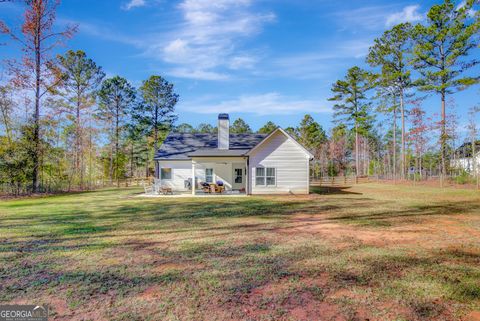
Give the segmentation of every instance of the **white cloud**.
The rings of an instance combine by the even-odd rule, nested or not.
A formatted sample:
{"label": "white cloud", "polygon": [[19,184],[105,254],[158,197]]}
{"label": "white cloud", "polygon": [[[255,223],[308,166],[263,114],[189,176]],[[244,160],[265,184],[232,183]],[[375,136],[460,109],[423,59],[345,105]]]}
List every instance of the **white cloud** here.
{"label": "white cloud", "polygon": [[352,40],[341,43],[338,47],[338,52],[341,52],[343,56],[356,58],[356,59],[365,57],[368,53],[369,48],[373,43],[373,39],[367,38],[365,39],[360,39]]}
{"label": "white cloud", "polygon": [[301,112],[310,112],[323,113],[332,112],[320,101],[306,100],[282,95],[278,93],[273,92],[259,95],[244,95],[235,99],[222,101],[219,103],[214,103],[210,104],[204,101],[180,106],[180,108],[186,111],[202,114],[231,113],[237,112],[240,113],[247,113],[259,115],[267,115],[271,114],[280,115],[289,115]]}
{"label": "white cloud", "polygon": [[[466,0],[461,1],[457,6],[456,9],[457,11],[462,8],[466,5]],[[475,11],[473,8],[468,11],[468,15],[471,17],[474,17],[476,13],[476,9]]]}
{"label": "white cloud", "polygon": [[404,7],[400,12],[397,4],[391,3],[393,4],[374,6],[368,6],[345,10],[334,13],[336,20],[341,27],[341,31],[347,30],[352,32],[354,35],[362,31],[379,31],[399,23],[406,22],[418,22],[423,20],[425,15],[419,11],[420,9],[420,5],[411,5]]}
{"label": "white cloud", "polygon": [[130,0],[129,2],[122,6],[122,9],[125,10],[130,10],[137,7],[142,7],[146,5],[146,1],[144,0]]}
{"label": "white cloud", "polygon": [[250,69],[254,67],[258,60],[258,58],[252,55],[237,55],[239,56],[235,56],[230,59],[228,67],[233,70]]}
{"label": "white cloud", "polygon": [[194,70],[182,68],[173,68],[175,69],[168,70],[167,73],[172,76],[180,78],[200,80],[210,80],[214,81],[227,80],[231,77],[227,74],[212,71],[198,70]]}
{"label": "white cloud", "polygon": [[418,5],[409,5],[411,6],[407,6],[400,12],[398,12],[388,15],[385,24],[388,27],[401,23],[410,22],[418,22],[423,20],[424,19],[424,15],[423,14],[419,12],[420,6]]}
{"label": "white cloud", "polygon": [[323,79],[329,82],[332,81],[332,75],[337,70],[344,70],[352,63],[352,59],[363,59],[368,52],[368,50],[372,43],[372,39],[367,37],[354,40],[341,41],[337,41],[327,48],[319,48],[318,50],[309,52],[302,52],[286,55],[271,59],[263,63],[263,70],[258,71],[260,76],[279,77],[284,77],[303,80],[318,79]]}
{"label": "white cloud", "polygon": [[225,79],[225,74],[230,70],[251,69],[258,60],[252,53],[239,52],[242,40],[251,37],[260,32],[265,24],[274,20],[275,16],[271,13],[259,13],[252,10],[253,0],[184,0],[178,7],[182,15],[182,22],[176,26],[176,30],[167,35],[167,41],[162,34],[162,39],[150,43],[146,51],[147,55],[159,58],[175,66],[172,70],[177,72],[171,74],[178,77],[182,75],[188,78],[208,79],[212,80]]}

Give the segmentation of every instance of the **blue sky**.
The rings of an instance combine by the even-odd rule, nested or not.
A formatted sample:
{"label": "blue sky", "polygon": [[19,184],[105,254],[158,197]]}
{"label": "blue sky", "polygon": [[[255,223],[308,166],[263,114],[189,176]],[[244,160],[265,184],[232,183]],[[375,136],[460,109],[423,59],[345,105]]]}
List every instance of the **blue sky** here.
{"label": "blue sky", "polygon": [[[316,0],[122,0],[64,0],[59,8],[58,23],[64,25],[71,23],[79,24],[79,32],[67,45],[68,49],[82,49],[100,65],[109,76],[118,75],[124,76],[137,86],[151,74],[160,74],[174,83],[181,99],[177,109],[180,121],[196,125],[202,122],[215,123],[218,112],[229,112],[232,118],[243,117],[255,130],[269,119],[284,127],[297,125],[304,114],[309,113],[327,129],[331,127],[331,103],[327,101],[332,83],[343,76],[348,68],[354,65],[365,67],[364,58],[374,38],[380,36],[384,30],[399,22],[423,22],[428,8],[437,1],[396,1],[362,0],[338,1]],[[456,113],[461,116],[460,125],[466,124],[466,110],[480,101],[479,86],[455,95]],[[22,21],[20,5],[1,4],[0,18],[4,18],[11,24],[18,24]],[[426,101],[424,107],[431,115],[439,109],[439,98],[433,97]],[[7,56],[15,54],[11,47],[3,49]]]}

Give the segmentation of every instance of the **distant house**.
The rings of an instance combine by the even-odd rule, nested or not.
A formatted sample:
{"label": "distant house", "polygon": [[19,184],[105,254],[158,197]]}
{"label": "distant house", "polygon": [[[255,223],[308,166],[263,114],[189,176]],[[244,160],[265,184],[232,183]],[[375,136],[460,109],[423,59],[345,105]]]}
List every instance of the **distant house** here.
{"label": "distant house", "polygon": [[220,114],[218,118],[218,134],[199,134],[173,133],[169,134],[155,156],[157,181],[163,188],[167,188],[177,192],[189,192],[193,194],[215,192],[213,185],[223,186],[221,192],[230,193],[259,194],[309,194],[309,162],[313,159],[313,155],[285,131],[281,128],[276,129],[268,135],[260,134],[231,134],[229,128],[229,114]]}
{"label": "distant house", "polygon": [[480,173],[480,141],[477,141],[475,145],[475,156],[473,157],[473,151],[471,142],[465,143],[458,148],[455,153],[455,158],[451,162],[451,167],[458,169],[462,169],[472,174],[474,170],[474,164],[476,164],[477,173]]}

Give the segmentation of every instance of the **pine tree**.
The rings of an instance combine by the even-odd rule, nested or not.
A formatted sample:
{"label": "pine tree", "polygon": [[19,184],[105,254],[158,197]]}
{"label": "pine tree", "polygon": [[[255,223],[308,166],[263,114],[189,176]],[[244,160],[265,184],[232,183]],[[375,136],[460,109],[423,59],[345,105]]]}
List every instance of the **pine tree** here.
{"label": "pine tree", "polygon": [[441,99],[441,133],[440,137],[441,151],[441,173],[443,178],[447,171],[446,159],[448,138],[447,127],[446,98],[457,91],[467,88],[477,82],[479,78],[464,75],[464,73],[480,61],[476,58],[467,58],[468,54],[478,45],[476,41],[480,25],[479,19],[475,19],[470,15],[476,0],[467,0],[463,6],[455,8],[454,3],[450,0],[445,0],[443,4],[434,5],[427,14],[427,25],[417,24],[414,29],[415,48],[414,46],[413,64],[422,76],[417,83],[421,90],[438,94]]}
{"label": "pine tree", "polygon": [[129,84],[127,80],[116,75],[115,77],[104,80],[98,94],[99,100],[99,109],[98,118],[111,125],[110,133],[112,144],[112,154],[110,160],[110,180],[112,181],[114,174],[117,179],[117,186],[119,186],[120,170],[119,166],[120,162],[120,157],[119,153],[120,149],[120,139],[126,124],[126,115],[128,115],[136,98],[136,90]]}
{"label": "pine tree", "polygon": [[270,121],[268,121],[265,125],[261,127],[258,131],[259,134],[269,134],[273,132],[274,130],[278,128],[278,127],[274,122]]}
{"label": "pine tree", "polygon": [[352,127],[355,135],[355,158],[356,174],[359,175],[360,162],[359,157],[359,136],[363,133],[367,133],[370,128],[373,119],[370,113],[371,104],[367,97],[367,92],[372,88],[374,80],[374,76],[370,73],[356,66],[349,69],[345,78],[334,83],[331,90],[335,95],[328,100],[336,102],[334,106],[334,120],[338,123],[344,123]]}
{"label": "pine tree", "polygon": [[239,134],[252,133],[252,131],[250,127],[242,118],[239,118],[235,120],[230,128],[230,132],[233,133]]}
{"label": "pine tree", "polygon": [[85,171],[84,157],[83,130],[84,113],[89,114],[89,110],[95,105],[96,93],[105,75],[101,67],[97,66],[95,62],[87,57],[84,51],[74,51],[70,50],[65,55],[57,57],[59,64],[59,71],[63,81],[59,87],[58,94],[65,98],[63,103],[66,112],[72,116],[75,128],[74,159],[75,172],[79,179],[80,187],[83,189]]}
{"label": "pine tree", "polygon": [[194,133],[196,131],[193,126],[187,123],[184,123],[180,124],[175,127],[175,131],[177,132],[184,133]]}
{"label": "pine tree", "polygon": [[305,115],[296,131],[299,133],[299,142],[308,149],[314,151],[327,141],[327,137],[325,132],[321,125],[314,120],[312,116],[307,114]]}
{"label": "pine tree", "polygon": [[[153,145],[154,153],[159,149],[159,133],[170,131],[178,116],[174,113],[176,105],[179,99],[179,95],[174,92],[174,86],[166,80],[160,76],[152,76],[143,82],[139,90],[142,101],[134,106],[133,111],[133,121],[141,124],[146,131],[145,134],[149,136],[153,134]],[[158,169],[155,165],[155,174],[158,178]]]}
{"label": "pine tree", "polygon": [[[387,31],[380,38],[376,39],[374,44],[370,49],[367,61],[372,67],[380,67],[381,71],[377,82],[378,96],[391,101],[390,107],[384,106],[383,110],[393,114],[394,134],[396,134],[396,125],[397,109],[396,100],[398,97],[401,116],[401,125],[402,129],[401,136],[401,177],[405,177],[406,164],[405,143],[405,91],[412,85],[409,67],[409,61],[411,57],[412,49],[412,43],[411,39],[412,33],[412,26],[408,23],[404,23],[398,25]],[[394,172],[396,172],[396,145],[394,147]],[[396,138],[393,142],[396,144]]]}

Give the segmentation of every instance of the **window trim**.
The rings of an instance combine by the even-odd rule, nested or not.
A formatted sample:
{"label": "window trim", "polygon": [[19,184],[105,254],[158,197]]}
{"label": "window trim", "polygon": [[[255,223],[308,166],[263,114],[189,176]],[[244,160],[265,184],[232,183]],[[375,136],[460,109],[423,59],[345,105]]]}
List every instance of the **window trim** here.
{"label": "window trim", "polygon": [[[173,180],[173,168],[169,167],[164,167],[160,168],[160,179],[162,180],[169,181]],[[163,178],[162,175],[162,171],[165,169],[169,169],[170,171],[170,178]]]}
{"label": "window trim", "polygon": [[[255,186],[266,187],[276,187],[277,185],[277,168],[273,167],[255,167]],[[264,169],[264,175],[262,176],[258,176],[257,173],[257,169],[261,169],[260,168]],[[267,173],[269,169],[273,169],[274,173],[274,175],[272,176],[267,175]],[[264,184],[258,184],[257,179],[258,178],[263,178],[264,180]],[[272,178],[273,177],[274,179],[274,184],[268,184],[268,178]]]}

